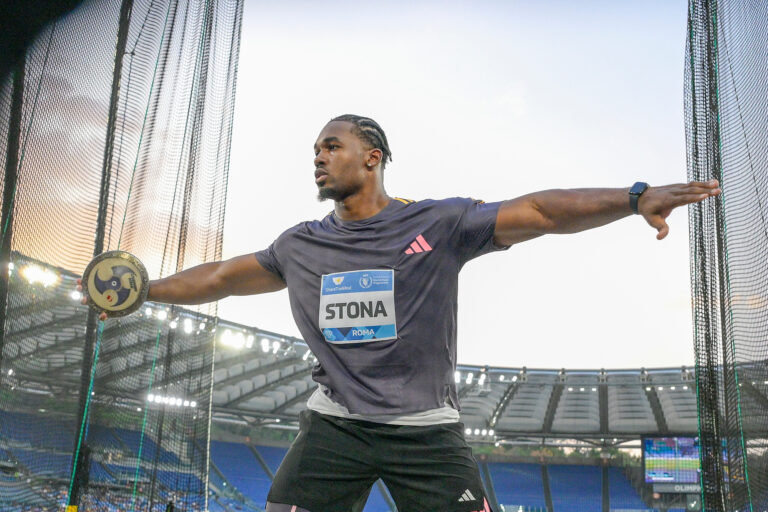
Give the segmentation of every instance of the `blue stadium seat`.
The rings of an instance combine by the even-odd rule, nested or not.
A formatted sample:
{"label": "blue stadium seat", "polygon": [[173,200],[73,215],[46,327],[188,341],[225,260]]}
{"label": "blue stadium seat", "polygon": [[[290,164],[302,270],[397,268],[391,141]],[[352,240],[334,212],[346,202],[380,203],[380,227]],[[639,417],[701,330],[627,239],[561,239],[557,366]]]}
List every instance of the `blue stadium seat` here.
{"label": "blue stadium seat", "polygon": [[212,460],[221,471],[229,482],[233,485],[243,494],[258,504],[265,504],[271,481],[249,449],[243,444],[218,441],[211,441],[210,448]]}
{"label": "blue stadium seat", "polygon": [[549,465],[548,468],[552,503],[556,512],[590,512],[601,510],[602,504],[602,472],[600,467],[594,466]]}
{"label": "blue stadium seat", "polygon": [[541,475],[541,467],[536,464],[488,463],[488,467],[492,478],[497,499],[500,504],[509,505],[520,505],[532,507],[545,507],[546,503]]}
{"label": "blue stadium seat", "polygon": [[609,470],[610,505],[612,509],[646,509],[647,507],[643,502],[637,491],[631,484],[621,469],[611,467]]}

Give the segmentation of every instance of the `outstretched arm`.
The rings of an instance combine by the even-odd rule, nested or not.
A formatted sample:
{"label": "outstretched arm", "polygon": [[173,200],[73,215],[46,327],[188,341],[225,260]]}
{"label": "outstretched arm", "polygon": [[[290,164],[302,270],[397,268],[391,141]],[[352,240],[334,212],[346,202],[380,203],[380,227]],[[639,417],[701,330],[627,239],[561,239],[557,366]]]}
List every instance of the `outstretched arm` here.
{"label": "outstretched arm", "polygon": [[[219,262],[205,263],[161,279],[150,281],[147,299],[156,302],[187,305],[211,302],[232,295],[245,295],[265,293],[280,290],[286,287],[285,282],[279,277],[261,266],[254,254],[247,254]],[[82,282],[78,278],[78,290],[82,290]],[[103,321],[108,316],[103,312],[100,317]],[[87,299],[83,296],[82,303],[86,303]]]}
{"label": "outstretched arm", "polygon": [[[581,189],[540,191],[504,202],[499,209],[494,234],[494,241],[500,245],[510,245],[532,239],[545,234],[561,234],[574,233],[605,225],[632,214],[629,204],[629,188],[616,189]],[[648,188],[639,198],[638,211],[652,227],[657,229],[657,239],[661,240],[668,234],[669,228],[665,220],[674,208],[704,200],[720,193],[719,184],[715,179],[707,182],[694,182]]]}
{"label": "outstretched arm", "polygon": [[150,281],[148,300],[164,303],[177,304],[200,304],[215,301],[231,295],[250,295],[277,291],[286,287],[285,282],[276,275],[264,269],[253,254],[247,254],[219,262],[205,263],[161,279]]}

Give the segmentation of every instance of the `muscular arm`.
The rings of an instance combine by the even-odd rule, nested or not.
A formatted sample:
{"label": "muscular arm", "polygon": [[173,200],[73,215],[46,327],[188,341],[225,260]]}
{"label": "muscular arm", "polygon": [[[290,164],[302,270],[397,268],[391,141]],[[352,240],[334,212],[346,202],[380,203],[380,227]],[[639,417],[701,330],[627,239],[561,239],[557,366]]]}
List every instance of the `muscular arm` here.
{"label": "muscular arm", "polygon": [[277,291],[286,287],[285,283],[276,275],[263,268],[253,254],[247,254],[224,261],[205,263],[170,276],[150,282],[148,300],[164,303],[177,304],[200,304],[214,301],[232,295],[250,295]]}
{"label": "muscular arm", "polygon": [[[578,232],[608,224],[632,214],[629,204],[628,188],[615,189],[581,189],[540,191],[504,202],[499,209],[494,234],[494,241],[500,245],[510,245],[532,239],[545,234],[562,234]],[[657,229],[657,239],[661,240],[668,234],[669,228],[665,220],[674,208],[703,200],[721,193],[716,180],[706,182],[695,182],[648,188],[640,198],[638,209],[649,225]]]}

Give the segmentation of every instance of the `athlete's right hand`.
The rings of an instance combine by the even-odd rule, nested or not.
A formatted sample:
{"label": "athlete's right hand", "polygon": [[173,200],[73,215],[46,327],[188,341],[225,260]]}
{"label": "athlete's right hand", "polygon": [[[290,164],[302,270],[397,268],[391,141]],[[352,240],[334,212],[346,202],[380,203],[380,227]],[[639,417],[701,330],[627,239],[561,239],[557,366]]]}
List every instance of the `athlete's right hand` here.
{"label": "athlete's right hand", "polygon": [[[76,280],[77,284],[76,289],[81,295],[80,303],[84,305],[88,305],[87,297],[83,291],[82,280],[83,279],[79,278]],[[99,321],[104,321],[108,318],[106,312],[102,311],[99,316]]]}

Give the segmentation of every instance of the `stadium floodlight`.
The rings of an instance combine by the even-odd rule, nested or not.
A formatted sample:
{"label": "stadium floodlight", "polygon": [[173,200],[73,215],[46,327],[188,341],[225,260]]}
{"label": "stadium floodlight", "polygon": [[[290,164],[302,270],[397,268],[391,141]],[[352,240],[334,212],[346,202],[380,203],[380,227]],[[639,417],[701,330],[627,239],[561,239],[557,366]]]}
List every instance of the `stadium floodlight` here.
{"label": "stadium floodlight", "polygon": [[265,353],[269,352],[269,340],[266,338],[262,338],[261,341],[261,347],[263,352]]}
{"label": "stadium floodlight", "polygon": [[652,387],[648,386],[644,389],[646,389],[646,391],[650,392],[651,390],[651,388]]}
{"label": "stadium floodlight", "polygon": [[568,389],[569,392],[571,392],[574,390],[572,389],[574,388],[570,387]]}
{"label": "stadium floodlight", "polygon": [[272,350],[273,354],[276,354],[278,351],[280,347],[280,342],[278,341],[274,341],[272,344]]}
{"label": "stadium floodlight", "polygon": [[60,278],[57,274],[47,269],[42,268],[37,265],[32,264],[25,267],[21,270],[21,275],[31,283],[29,284],[41,284],[45,287],[48,287],[57,284]]}
{"label": "stadium floodlight", "polygon": [[149,317],[151,317],[153,312],[152,308],[148,307],[146,307],[145,310],[145,315]]}
{"label": "stadium floodlight", "polygon": [[14,371],[12,370],[14,369],[9,369],[8,372],[8,376],[12,376]]}
{"label": "stadium floodlight", "polygon": [[488,431],[488,435],[490,436],[494,436],[495,435],[495,431],[493,429],[489,429]]}
{"label": "stadium floodlight", "polygon": [[465,382],[468,385],[472,383],[473,377],[473,373],[471,372],[470,371],[467,375]]}
{"label": "stadium floodlight", "polygon": [[456,384],[460,383],[461,379],[461,372],[459,371],[455,371],[454,374],[454,379]]}
{"label": "stadium floodlight", "polygon": [[584,387],[580,387],[580,391],[583,392],[585,391],[585,388]]}
{"label": "stadium floodlight", "polygon": [[141,412],[142,409],[139,407],[137,407],[137,412]]}
{"label": "stadium floodlight", "polygon": [[476,436],[480,434],[480,429],[477,429],[477,427],[474,431],[474,435],[476,435]]}
{"label": "stadium floodlight", "polygon": [[147,401],[152,402],[155,400],[155,396],[152,394],[148,394],[147,399]]}
{"label": "stadium floodlight", "polygon": [[658,391],[662,391],[664,390],[663,386],[658,386],[657,389]]}
{"label": "stadium floodlight", "polygon": [[505,378],[505,374],[504,376],[503,374],[499,376],[499,382],[504,382]]}
{"label": "stadium floodlight", "polygon": [[597,390],[597,388],[595,387],[593,387],[591,388],[592,392],[596,392]]}
{"label": "stadium floodlight", "polygon": [[677,390],[676,389],[676,386],[672,386],[669,388],[673,391]]}
{"label": "stadium floodlight", "polygon": [[[684,390],[688,390],[688,386],[686,385],[684,385],[683,388]],[[768,384],[768,381],[766,381],[766,384]]]}
{"label": "stadium floodlight", "polygon": [[183,405],[183,406],[188,407],[190,403],[190,401],[188,400],[184,400]]}
{"label": "stadium floodlight", "polygon": [[302,358],[305,362],[309,356],[311,352],[310,350],[307,350],[302,357]]}
{"label": "stadium floodlight", "polygon": [[486,429],[484,429],[481,431],[481,435],[485,436],[488,435],[488,430]]}
{"label": "stadium floodlight", "polygon": [[168,316],[168,314],[166,310],[160,310],[157,314],[157,318],[162,321],[166,320]]}
{"label": "stadium floodlight", "polygon": [[197,404],[196,401],[193,401],[190,403],[190,407],[195,408],[196,408]]}
{"label": "stadium floodlight", "polygon": [[251,347],[252,349],[253,345],[255,338],[252,334],[249,334],[246,339],[246,348],[250,349]]}
{"label": "stadium floodlight", "polygon": [[472,429],[470,428],[466,428],[465,430],[465,434],[467,435],[471,435],[472,431]]}
{"label": "stadium floodlight", "polygon": [[512,382],[517,382],[518,378],[518,376],[516,375],[512,377]]}
{"label": "stadium floodlight", "polygon": [[79,291],[75,290],[70,293],[70,297],[75,301],[79,301],[81,299],[82,295]]}
{"label": "stadium floodlight", "polygon": [[186,318],[183,323],[184,327],[184,331],[186,334],[190,334],[193,330],[192,320],[188,318]]}
{"label": "stadium floodlight", "polygon": [[201,322],[198,327],[199,330],[204,330],[206,326],[206,324],[205,322]]}
{"label": "stadium floodlight", "polygon": [[170,328],[175,330],[178,324],[176,320],[172,320],[169,325]]}

